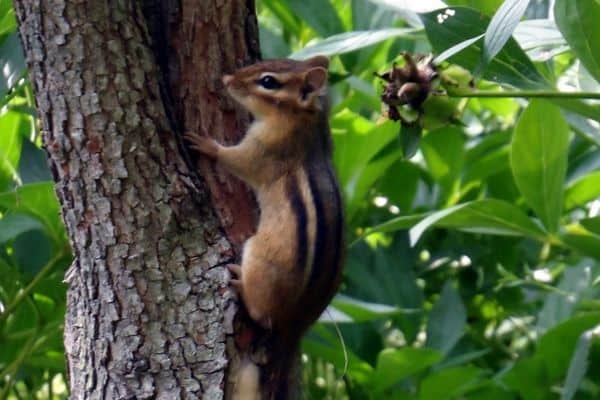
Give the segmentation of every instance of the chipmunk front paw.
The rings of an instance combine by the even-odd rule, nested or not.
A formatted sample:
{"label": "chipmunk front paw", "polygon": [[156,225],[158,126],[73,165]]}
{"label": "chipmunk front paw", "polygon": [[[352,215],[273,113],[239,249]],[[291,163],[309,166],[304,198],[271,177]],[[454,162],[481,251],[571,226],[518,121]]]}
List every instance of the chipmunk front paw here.
{"label": "chipmunk front paw", "polygon": [[191,143],[191,148],[209,157],[214,158],[217,156],[219,145],[215,140],[192,133],[187,133],[183,137]]}

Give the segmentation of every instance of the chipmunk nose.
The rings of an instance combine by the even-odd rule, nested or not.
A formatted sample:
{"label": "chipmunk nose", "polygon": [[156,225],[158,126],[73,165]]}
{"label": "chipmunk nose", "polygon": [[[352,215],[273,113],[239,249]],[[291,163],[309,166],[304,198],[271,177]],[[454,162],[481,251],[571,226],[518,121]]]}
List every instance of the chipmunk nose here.
{"label": "chipmunk nose", "polygon": [[228,86],[231,81],[233,80],[233,76],[231,75],[225,75],[222,77],[222,81],[225,86]]}

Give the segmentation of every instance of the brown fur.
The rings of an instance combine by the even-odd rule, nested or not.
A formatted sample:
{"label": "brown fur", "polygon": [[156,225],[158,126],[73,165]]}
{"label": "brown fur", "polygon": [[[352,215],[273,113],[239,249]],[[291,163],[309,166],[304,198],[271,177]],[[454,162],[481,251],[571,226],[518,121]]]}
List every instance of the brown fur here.
{"label": "brown fur", "polygon": [[[245,243],[240,267],[232,266],[231,271],[240,276],[231,282],[239,289],[250,316],[263,327],[273,331],[281,353],[295,352],[303,334],[325,308],[337,289],[341,277],[342,241],[342,207],[339,191],[332,171],[330,137],[325,106],[322,99],[326,85],[328,61],[326,57],[319,56],[303,62],[290,60],[268,61],[249,66],[224,77],[223,81],[229,93],[253,114],[256,119],[241,142],[235,146],[225,147],[208,138],[195,135],[187,135],[192,147],[210,157],[249,184],[255,191],[261,212],[256,234]],[[282,380],[293,364],[291,354],[281,354],[284,360],[277,364],[284,370],[273,372],[273,380]],[[265,88],[260,82],[265,75],[271,76],[281,87]],[[285,383],[280,383],[282,389],[271,396],[286,396]]]}

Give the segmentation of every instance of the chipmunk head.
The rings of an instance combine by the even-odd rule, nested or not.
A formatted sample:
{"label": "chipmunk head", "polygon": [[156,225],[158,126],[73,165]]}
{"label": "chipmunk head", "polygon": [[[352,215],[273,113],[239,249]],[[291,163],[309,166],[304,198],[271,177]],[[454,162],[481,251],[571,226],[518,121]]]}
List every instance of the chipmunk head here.
{"label": "chipmunk head", "polygon": [[299,61],[286,59],[265,61],[242,68],[229,75],[223,76],[222,80],[231,96],[251,112],[257,118],[264,117],[271,113],[286,111],[297,112],[306,111],[313,112],[322,110],[323,106],[322,101],[319,97],[324,94],[327,80],[327,69],[329,61],[326,56],[317,56],[304,61]]}

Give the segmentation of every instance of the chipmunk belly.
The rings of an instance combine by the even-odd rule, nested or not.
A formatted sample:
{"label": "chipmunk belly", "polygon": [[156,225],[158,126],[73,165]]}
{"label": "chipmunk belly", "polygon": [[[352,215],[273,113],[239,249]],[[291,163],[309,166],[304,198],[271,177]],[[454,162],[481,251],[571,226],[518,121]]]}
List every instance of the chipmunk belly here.
{"label": "chipmunk belly", "polygon": [[317,221],[316,210],[311,193],[307,174],[304,170],[298,169],[278,179],[279,180],[265,188],[260,188],[257,192],[261,214],[256,234],[246,242],[242,259],[242,279],[246,304],[251,304],[254,310],[249,310],[252,317],[260,321],[270,320],[271,325],[282,323],[296,305],[304,290],[305,284],[309,278],[314,259]]}

